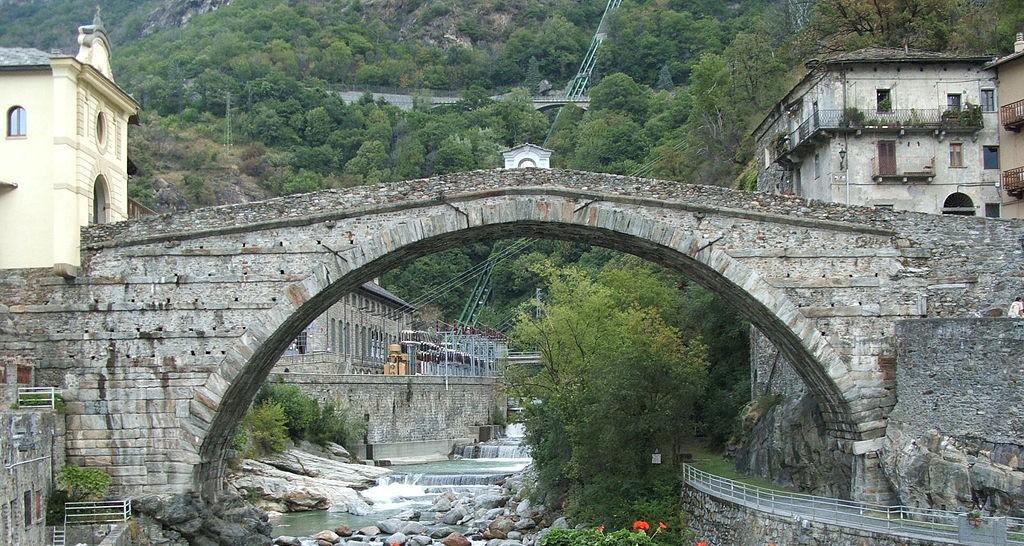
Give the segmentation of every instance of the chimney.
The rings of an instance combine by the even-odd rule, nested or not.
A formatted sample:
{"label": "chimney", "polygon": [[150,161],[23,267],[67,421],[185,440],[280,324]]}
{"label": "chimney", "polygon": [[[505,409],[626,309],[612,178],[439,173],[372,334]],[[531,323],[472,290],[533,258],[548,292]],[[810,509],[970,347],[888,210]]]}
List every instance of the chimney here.
{"label": "chimney", "polygon": [[1019,52],[1024,51],[1024,32],[1018,32],[1016,35],[1016,40],[1014,44],[1014,51],[1015,53]]}

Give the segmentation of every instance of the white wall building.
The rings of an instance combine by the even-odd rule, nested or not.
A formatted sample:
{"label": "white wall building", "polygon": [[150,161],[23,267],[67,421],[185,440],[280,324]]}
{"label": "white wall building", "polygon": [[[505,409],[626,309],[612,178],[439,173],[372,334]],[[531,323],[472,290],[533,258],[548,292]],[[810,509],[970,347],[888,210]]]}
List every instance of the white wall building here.
{"label": "white wall building", "polygon": [[821,201],[933,213],[1004,216],[1003,203],[1012,199],[1000,190],[996,77],[985,65],[991,57],[961,57],[941,53],[869,48],[807,63],[807,74],[775,107],[754,132],[759,152],[758,190],[793,194]]}
{"label": "white wall building", "polygon": [[113,81],[110,60],[110,46],[98,14],[92,25],[79,27],[79,52],[74,57],[26,48],[0,48],[0,106],[4,133],[0,143],[0,269],[52,267],[62,275],[74,275],[80,262],[80,227],[90,224],[123,220],[129,216],[128,184],[127,127],[137,113],[138,104]]}
{"label": "white wall building", "polygon": [[542,168],[546,169],[550,168],[550,158],[553,152],[545,148],[528,143],[515,147],[503,152],[504,164],[504,168],[508,169],[515,168]]}

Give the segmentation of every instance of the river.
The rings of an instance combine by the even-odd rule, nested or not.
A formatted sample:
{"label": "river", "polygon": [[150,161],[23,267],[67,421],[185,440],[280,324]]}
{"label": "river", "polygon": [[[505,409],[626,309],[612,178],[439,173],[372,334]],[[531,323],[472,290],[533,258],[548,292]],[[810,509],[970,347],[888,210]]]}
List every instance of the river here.
{"label": "river", "polygon": [[274,522],[273,536],[285,535],[307,537],[326,529],[333,529],[343,524],[358,529],[403,512],[429,508],[438,495],[445,492],[474,492],[495,484],[502,479],[525,468],[531,461],[527,449],[521,445],[523,430],[521,425],[509,425],[505,438],[464,448],[460,458],[448,461],[411,465],[397,465],[392,467],[395,472],[378,480],[378,485],[361,492],[364,498],[372,502],[373,510],[369,515],[357,516],[343,512],[321,511],[285,513]]}

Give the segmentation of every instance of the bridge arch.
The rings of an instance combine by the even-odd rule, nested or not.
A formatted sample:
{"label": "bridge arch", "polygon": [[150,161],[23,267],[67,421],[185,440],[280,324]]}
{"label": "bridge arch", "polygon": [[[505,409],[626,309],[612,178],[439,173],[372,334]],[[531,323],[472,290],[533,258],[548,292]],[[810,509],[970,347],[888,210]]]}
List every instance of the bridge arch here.
{"label": "bridge arch", "polygon": [[64,387],[70,434],[67,446],[69,462],[115,467],[117,490],[130,493],[199,490],[215,496],[223,473],[222,457],[236,425],[278,355],[301,328],[341,296],[382,272],[438,250],[484,238],[527,237],[566,239],[622,250],[677,270],[717,292],[765,332],[792,362],[823,410],[828,432],[853,463],[852,473],[869,472],[867,455],[884,445],[887,417],[896,400],[892,362],[895,322],[906,318],[968,316],[1013,297],[1005,280],[1017,274],[1020,222],[899,212],[807,202],[801,199],[610,175],[538,168],[471,172],[374,186],[329,191],[83,228],[82,266],[75,277],[60,278],[48,270],[0,271],[0,359],[36,366],[37,381]]}
{"label": "bridge arch", "polygon": [[[876,418],[865,419],[862,400],[857,399],[858,382],[849,380],[848,367],[812,321],[802,315],[797,304],[767,281],[762,274],[717,248],[709,233],[660,220],[655,199],[638,206],[633,198],[531,188],[526,190],[454,197],[441,203],[434,202],[403,211],[402,220],[376,228],[370,241],[345,257],[334,250],[338,246],[321,242],[320,256],[297,282],[283,288],[278,304],[256,319],[259,328],[250,328],[192,399],[190,419],[201,464],[196,467],[195,484],[211,494],[223,483],[223,458],[236,426],[284,348],[307,324],[356,286],[428,254],[483,239],[528,237],[565,240],[610,248],[636,255],[678,271],[723,297],[737,308],[787,355],[820,404],[828,428],[838,439],[855,440],[879,435]],[[693,216],[696,227],[701,223],[700,214]],[[373,216],[379,212],[368,210],[366,216]]]}

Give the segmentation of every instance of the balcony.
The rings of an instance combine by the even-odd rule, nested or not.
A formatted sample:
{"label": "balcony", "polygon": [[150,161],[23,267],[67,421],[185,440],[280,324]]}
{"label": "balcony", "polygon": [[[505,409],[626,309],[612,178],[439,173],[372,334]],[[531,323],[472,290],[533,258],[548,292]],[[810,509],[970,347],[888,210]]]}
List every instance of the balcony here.
{"label": "balcony", "polygon": [[1020,100],[1004,106],[1000,107],[1000,122],[1007,131],[1019,132],[1024,125],[1024,100]]}
{"label": "balcony", "polygon": [[785,164],[796,163],[820,143],[828,140],[838,133],[853,133],[858,135],[865,132],[904,134],[911,133],[931,133],[940,137],[948,133],[967,134],[975,133],[983,128],[982,112],[978,105],[969,105],[962,109],[902,109],[879,112],[872,111],[866,112],[855,108],[820,110],[808,117],[793,132],[776,134],[772,143],[778,162]]}
{"label": "balcony", "polygon": [[896,183],[931,182],[935,175],[935,161],[934,156],[898,156],[895,160],[876,157],[872,159],[872,179],[877,183]]}
{"label": "balcony", "polygon": [[1017,199],[1024,199],[1024,167],[1019,167],[1007,170],[1002,173],[1001,184],[1004,191]]}

